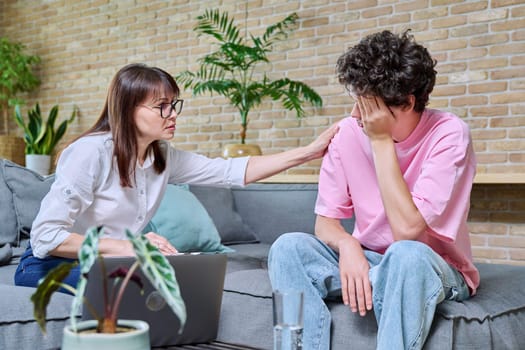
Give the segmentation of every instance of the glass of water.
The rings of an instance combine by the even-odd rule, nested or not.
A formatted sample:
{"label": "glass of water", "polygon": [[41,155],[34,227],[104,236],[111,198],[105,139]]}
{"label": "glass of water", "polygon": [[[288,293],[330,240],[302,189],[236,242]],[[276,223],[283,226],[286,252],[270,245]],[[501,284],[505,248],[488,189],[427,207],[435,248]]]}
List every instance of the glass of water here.
{"label": "glass of water", "polygon": [[273,309],[274,331],[274,350],[302,350],[303,318],[303,292],[295,290],[277,290],[273,292]]}

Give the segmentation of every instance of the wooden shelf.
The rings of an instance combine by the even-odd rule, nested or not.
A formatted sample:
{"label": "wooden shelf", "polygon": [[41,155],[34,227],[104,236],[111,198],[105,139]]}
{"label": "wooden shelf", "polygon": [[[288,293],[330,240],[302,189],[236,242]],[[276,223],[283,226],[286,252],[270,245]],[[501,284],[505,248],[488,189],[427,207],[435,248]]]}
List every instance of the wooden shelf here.
{"label": "wooden shelf", "polygon": [[318,175],[301,175],[289,174],[291,175],[285,174],[280,174],[258,181],[264,183],[318,183]]}
{"label": "wooden shelf", "polygon": [[478,173],[475,178],[474,181],[475,184],[525,184],[525,173]]}
{"label": "wooden shelf", "polygon": [[[474,184],[525,184],[525,173],[478,173],[474,180]],[[269,178],[259,181],[263,183],[318,183],[318,175],[309,174],[311,175],[291,174],[279,174]]]}

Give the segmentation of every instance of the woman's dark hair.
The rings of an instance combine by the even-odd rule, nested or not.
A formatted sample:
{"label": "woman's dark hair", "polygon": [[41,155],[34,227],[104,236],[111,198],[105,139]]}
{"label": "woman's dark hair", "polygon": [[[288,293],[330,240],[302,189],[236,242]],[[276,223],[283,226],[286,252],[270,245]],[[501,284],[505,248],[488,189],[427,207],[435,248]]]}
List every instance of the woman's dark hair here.
{"label": "woman's dark hair", "polygon": [[416,43],[412,35],[407,31],[398,36],[389,31],[383,31],[367,36],[356,45],[352,47],[338,59],[336,69],[339,82],[358,95],[371,95],[381,97],[388,106],[405,106],[409,104],[408,96],[415,95],[415,105],[414,109],[418,112],[422,112],[427,104],[435,83],[436,72],[434,68],[436,64],[425,47]]}
{"label": "woman's dark hair", "polygon": [[[141,64],[129,64],[118,71],[109,87],[105,104],[99,118],[92,127],[82,134],[79,138],[85,135],[102,132],[111,132],[114,145],[113,157],[115,158],[120,176],[120,182],[123,187],[132,187],[135,176],[135,167],[138,156],[138,148],[136,134],[136,126],[134,118],[134,111],[136,107],[150,97],[156,98],[165,95],[173,95],[178,98],[180,91],[173,77],[162,69]],[[166,167],[166,160],[161,150],[158,140],[149,145],[146,154],[154,153],[154,168],[157,173],[162,173]]]}

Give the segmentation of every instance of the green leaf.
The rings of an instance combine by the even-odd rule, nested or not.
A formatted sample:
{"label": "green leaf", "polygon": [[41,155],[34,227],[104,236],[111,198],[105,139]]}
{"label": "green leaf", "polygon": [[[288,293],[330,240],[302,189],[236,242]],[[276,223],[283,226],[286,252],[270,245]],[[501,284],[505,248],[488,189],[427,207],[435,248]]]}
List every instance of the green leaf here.
{"label": "green leaf", "polygon": [[277,41],[281,41],[287,38],[289,33],[293,30],[296,23],[299,17],[296,13],[293,13],[281,21],[273,25],[267,27],[264,34],[262,38],[262,42],[264,47],[268,47]]}
{"label": "green leaf", "polygon": [[179,319],[181,324],[179,331],[181,334],[186,321],[186,308],[184,302],[180,293],[180,289],[173,268],[164,255],[155,247],[149,242],[147,238],[140,234],[135,235],[130,231],[126,229],[126,235],[133,245],[137,259],[144,274],[149,280],[155,288],[164,298],[167,303],[172,309]]}
{"label": "green leaf", "polygon": [[200,35],[205,34],[213,36],[220,42],[229,42],[238,43],[242,40],[239,34],[239,29],[234,24],[233,19],[230,19],[226,11],[222,15],[218,9],[212,10],[207,9],[203,15],[197,17],[198,23],[194,30]]}
{"label": "green leaf", "polygon": [[62,282],[69,274],[72,268],[78,265],[77,261],[72,263],[63,262],[53,269],[49,271],[45,278],[40,281],[35,292],[32,294],[31,299],[34,305],[34,316],[39,326],[44,334],[46,333],[46,317],[47,307],[53,293],[63,286]]}
{"label": "green leaf", "polygon": [[87,283],[87,275],[98,256],[98,251],[99,237],[103,234],[104,230],[102,226],[97,227],[92,227],[87,230],[82,244],[78,253],[78,257],[80,265],[80,277],[76,287],[77,291],[73,300],[70,314],[71,324],[73,329],[76,330],[76,316],[78,313],[82,304]]}
{"label": "green leaf", "polygon": [[44,122],[38,102],[35,107],[27,112],[28,120],[27,125],[24,121],[20,112],[20,108],[17,104],[15,108],[15,121],[24,130],[24,140],[26,144],[26,154],[52,154],[59,141],[62,139],[69,125],[75,118],[78,111],[76,105],[70,118],[61,122],[57,129],[55,126],[59,111],[59,105],[53,106],[49,113],[47,120]]}
{"label": "green leaf", "polygon": [[40,57],[33,55],[29,55],[25,53],[25,46],[17,42],[12,42],[6,38],[0,37],[0,109],[6,106],[13,106],[23,103],[23,99],[17,98],[17,94],[23,92],[28,92],[32,90],[40,84],[39,80],[33,72],[32,66],[40,62]]}
{"label": "green leaf", "polygon": [[23,129],[23,130],[26,135],[29,134],[29,130],[24,121],[20,111],[20,107],[21,106],[17,105],[15,107],[15,120],[18,126]]}
{"label": "green leaf", "polygon": [[50,111],[48,116],[46,125],[49,129],[54,130],[54,127],[56,119],[58,115],[59,107],[58,105],[54,105]]}

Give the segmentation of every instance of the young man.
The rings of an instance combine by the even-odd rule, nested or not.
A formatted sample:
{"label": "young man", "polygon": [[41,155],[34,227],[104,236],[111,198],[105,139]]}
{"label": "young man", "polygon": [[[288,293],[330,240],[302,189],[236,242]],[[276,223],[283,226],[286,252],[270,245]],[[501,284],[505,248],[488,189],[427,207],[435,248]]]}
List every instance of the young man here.
{"label": "young man", "polygon": [[[337,63],[338,78],[348,91],[354,102],[351,118],[344,119],[323,160],[319,180],[319,192],[315,209],[317,215],[315,234],[293,233],[282,235],[272,246],[268,263],[273,289],[301,289],[305,293],[304,349],[330,349],[330,313],[323,300],[328,296],[341,295],[344,303],[362,316],[373,310],[378,324],[377,349],[421,349],[430,330],[436,306],[444,300],[464,300],[475,293],[479,283],[479,274],[472,262],[467,219],[471,190],[476,164],[468,126],[454,114],[425,108],[435,82],[435,62],[424,47],[416,43],[408,32],[398,35],[385,31],[366,37],[340,57]],[[351,217],[355,214],[355,227],[352,234],[345,231],[339,220]]]}

